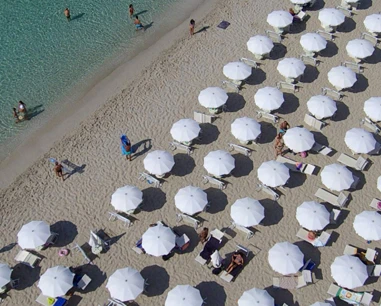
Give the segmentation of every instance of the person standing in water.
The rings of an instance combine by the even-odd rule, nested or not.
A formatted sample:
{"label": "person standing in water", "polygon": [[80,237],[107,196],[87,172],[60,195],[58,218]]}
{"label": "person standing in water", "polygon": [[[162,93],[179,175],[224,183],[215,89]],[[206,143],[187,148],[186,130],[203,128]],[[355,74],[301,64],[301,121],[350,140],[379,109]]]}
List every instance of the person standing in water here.
{"label": "person standing in water", "polygon": [[65,17],[66,15],[67,21],[69,21],[71,20],[70,10],[67,8],[65,8],[64,13]]}
{"label": "person standing in water", "polygon": [[129,7],[129,12],[130,18],[132,18],[134,13],[134,11],[133,4],[130,4]]}
{"label": "person standing in water", "polygon": [[15,123],[16,123],[20,122],[18,113],[17,112],[16,108],[13,108],[13,116],[15,119]]}
{"label": "person standing in water", "polygon": [[144,27],[140,21],[138,17],[138,15],[136,15],[135,18],[134,23],[136,27],[136,30],[140,30],[143,29],[144,31]]}

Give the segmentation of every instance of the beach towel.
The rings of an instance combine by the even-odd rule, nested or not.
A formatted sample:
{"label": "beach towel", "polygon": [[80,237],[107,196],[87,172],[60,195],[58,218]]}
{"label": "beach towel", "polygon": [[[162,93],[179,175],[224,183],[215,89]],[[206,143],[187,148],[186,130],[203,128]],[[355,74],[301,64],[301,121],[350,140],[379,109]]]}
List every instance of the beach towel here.
{"label": "beach towel", "polygon": [[226,21],[221,21],[223,22],[219,22],[221,23],[217,25],[218,28],[225,29],[230,25],[230,23]]}
{"label": "beach towel", "polygon": [[[121,146],[121,151],[123,155],[130,155],[131,153],[131,143],[129,139],[128,139],[126,135],[122,135],[120,139],[121,141],[120,148]],[[128,152],[126,149],[126,145],[128,147],[129,145],[130,149]]]}
{"label": "beach towel", "polygon": [[211,261],[214,268],[220,268],[222,264],[222,258],[217,249],[211,256]]}

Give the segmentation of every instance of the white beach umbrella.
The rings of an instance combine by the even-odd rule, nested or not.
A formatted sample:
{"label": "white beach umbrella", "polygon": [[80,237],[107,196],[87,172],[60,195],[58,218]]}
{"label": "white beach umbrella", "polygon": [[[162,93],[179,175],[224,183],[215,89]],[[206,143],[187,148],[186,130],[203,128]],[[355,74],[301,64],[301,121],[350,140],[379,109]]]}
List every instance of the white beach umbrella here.
{"label": "white beach umbrella", "polygon": [[201,188],[192,186],[187,186],[179,190],[175,196],[175,206],[181,211],[189,215],[193,215],[199,212],[203,211],[208,203],[207,195]]}
{"label": "white beach umbrella", "polygon": [[0,288],[8,284],[11,280],[12,269],[6,264],[2,263],[0,263]]}
{"label": "white beach umbrella", "polygon": [[336,163],[325,166],[321,173],[321,178],[322,182],[325,186],[331,190],[338,191],[346,190],[350,188],[354,181],[353,176],[350,170],[349,170],[343,165]]}
{"label": "white beach umbrella", "polygon": [[234,121],[231,125],[231,132],[236,139],[243,141],[251,141],[257,139],[258,137],[261,133],[261,125],[255,120],[251,118],[245,117],[241,117],[243,118],[238,118],[234,120]]}
{"label": "white beach umbrella", "polygon": [[26,249],[34,249],[45,244],[51,235],[50,226],[46,222],[42,221],[31,221],[23,226],[17,235],[18,237],[18,243],[21,248]]}
{"label": "white beach umbrella", "polygon": [[217,87],[208,87],[200,92],[198,99],[199,103],[204,107],[209,108],[218,108],[227,103],[228,97],[226,91],[221,88]]}
{"label": "white beach umbrella", "polygon": [[169,227],[159,224],[158,225],[148,228],[146,232],[142,235],[142,247],[146,253],[155,256],[160,256],[167,255],[175,246],[175,239],[176,237],[172,230]]}
{"label": "white beach umbrella", "polygon": [[299,127],[294,127],[292,128],[287,130],[283,137],[284,142],[286,146],[296,153],[307,151],[311,149],[315,142],[314,137],[314,136],[310,131],[305,128]]}
{"label": "white beach umbrella", "polygon": [[252,68],[246,64],[242,62],[230,62],[223,67],[223,73],[227,78],[238,81],[244,80],[248,78],[252,73]]}
{"label": "white beach umbrella", "polygon": [[322,24],[330,26],[338,26],[342,24],[345,20],[345,16],[340,10],[333,8],[323,8],[319,13],[318,18],[321,22]]}
{"label": "white beach umbrella", "polygon": [[309,306],[330,306],[333,304],[322,302],[316,302],[313,304]]}
{"label": "white beach umbrella", "polygon": [[291,3],[299,5],[304,5],[311,2],[313,0],[291,0]]}
{"label": "white beach umbrella", "polygon": [[368,278],[368,274],[366,265],[362,263],[360,259],[354,256],[347,255],[343,255],[335,258],[334,262],[331,265],[331,275],[338,285],[346,288],[351,289],[362,286]]}
{"label": "white beach umbrella", "polygon": [[330,222],[330,214],[327,210],[324,205],[321,204],[314,201],[306,201],[301,204],[297,209],[296,213],[296,217],[300,225],[305,228],[312,231],[324,229]]}
{"label": "white beach umbrella", "polygon": [[73,287],[74,273],[72,273],[68,267],[61,266],[57,266],[47,269],[46,271],[40,278],[38,285],[43,295],[54,298],[65,295],[69,290]]}
{"label": "white beach umbrella", "polygon": [[265,217],[264,211],[264,207],[260,203],[259,201],[248,197],[236,200],[234,204],[231,207],[231,216],[234,222],[242,226],[247,227],[258,225]]}
{"label": "white beach umbrella", "polygon": [[162,175],[167,173],[170,172],[173,167],[175,163],[173,156],[168,152],[167,151],[159,150],[155,150],[155,151],[148,153],[144,160],[143,159],[144,167],[149,173],[156,175]]}
{"label": "white beach umbrella", "polygon": [[346,132],[345,138],[345,142],[349,149],[356,153],[368,153],[375,149],[377,141],[376,140],[371,133],[361,128],[353,128]]}
{"label": "white beach umbrella", "polygon": [[349,68],[342,66],[336,66],[338,67],[333,67],[328,73],[328,78],[329,82],[339,90],[352,87],[356,82],[357,80],[356,73]]}
{"label": "white beach umbrella", "polygon": [[165,306],[201,306],[205,302],[202,298],[199,290],[189,285],[177,285],[175,288],[168,292],[167,297],[165,302]]}
{"label": "white beach umbrella", "polygon": [[381,97],[371,97],[371,98],[364,102],[364,110],[367,116],[372,120],[376,122],[381,121]]}
{"label": "white beach umbrella", "polygon": [[277,187],[286,184],[290,176],[289,173],[289,169],[282,163],[276,161],[270,160],[272,161],[263,162],[257,171],[258,179],[265,185],[271,187]]}
{"label": "white beach umbrella", "polygon": [[235,159],[227,152],[223,150],[217,150],[215,151],[209,152],[204,158],[204,167],[207,171],[209,173],[216,176],[220,176],[230,174],[230,172],[234,169],[235,165]]}
{"label": "white beach umbrella", "polygon": [[283,76],[286,78],[296,78],[300,76],[304,73],[306,67],[302,60],[295,58],[285,58],[278,63],[277,68],[278,72]]}
{"label": "white beach umbrella", "polygon": [[317,95],[310,98],[307,103],[308,111],[318,119],[320,119],[327,118],[332,116],[336,113],[337,109],[336,103],[334,100],[327,96],[323,95]]}
{"label": "white beach umbrella", "polygon": [[128,212],[129,211],[134,210],[142,203],[143,199],[143,194],[141,190],[140,190],[136,187],[128,185],[127,184],[126,186],[119,188],[112,194],[111,201],[112,206],[118,211]]}
{"label": "white beach umbrella", "polygon": [[377,240],[381,240],[381,215],[376,211],[364,211],[357,215],[356,215],[353,226],[357,234],[366,240],[370,241]]}
{"label": "white beach umbrella", "polygon": [[274,299],[267,291],[262,289],[252,288],[252,289],[245,291],[242,295],[238,301],[238,306],[251,306],[255,305],[262,306],[274,306]]}
{"label": "white beach umbrella", "polygon": [[267,111],[271,111],[280,108],[284,101],[283,93],[277,88],[273,87],[265,87],[260,89],[259,89],[254,96],[254,100],[256,105],[261,109]]}
{"label": "white beach umbrella", "polygon": [[302,35],[300,39],[300,43],[303,49],[312,52],[318,52],[325,49],[327,45],[327,41],[320,35],[316,33],[307,33],[303,35]]}
{"label": "white beach umbrella", "polygon": [[112,298],[116,299],[123,302],[128,301],[134,300],[143,292],[144,288],[145,282],[139,271],[132,268],[128,267],[127,268],[119,269],[114,272],[109,278],[106,287],[109,291]]}
{"label": "white beach umbrella", "polygon": [[354,39],[350,41],[349,41],[346,46],[346,50],[349,56],[352,57],[362,59],[366,58],[372,55],[375,49],[371,42],[368,41],[364,39]]}
{"label": "white beach umbrella", "polygon": [[281,242],[276,244],[269,250],[268,259],[269,263],[273,270],[281,274],[286,275],[290,274],[297,273],[304,263],[303,258],[304,260],[304,255],[297,246],[288,242]]}
{"label": "white beach umbrella", "polygon": [[381,14],[379,13],[377,14],[372,14],[366,17],[364,21],[364,24],[366,28],[369,32],[376,33],[380,33],[381,31]]}
{"label": "white beach umbrella", "polygon": [[199,125],[195,120],[191,119],[182,119],[173,124],[173,125],[170,131],[171,135],[172,136],[174,140],[176,140],[180,142],[189,142],[198,137],[199,133],[200,133],[201,129]]}
{"label": "white beach umbrella", "polygon": [[380,192],[381,190],[381,176],[379,176],[377,180],[377,187]]}
{"label": "white beach umbrella", "polygon": [[277,10],[279,11],[274,11],[269,14],[268,13],[267,20],[268,24],[274,27],[280,28],[284,28],[292,24],[293,20],[293,17],[289,12],[285,11]]}
{"label": "white beach umbrella", "polygon": [[248,50],[254,54],[262,55],[270,53],[274,46],[273,42],[272,41],[269,37],[262,35],[257,35],[252,37],[248,40],[247,45]]}

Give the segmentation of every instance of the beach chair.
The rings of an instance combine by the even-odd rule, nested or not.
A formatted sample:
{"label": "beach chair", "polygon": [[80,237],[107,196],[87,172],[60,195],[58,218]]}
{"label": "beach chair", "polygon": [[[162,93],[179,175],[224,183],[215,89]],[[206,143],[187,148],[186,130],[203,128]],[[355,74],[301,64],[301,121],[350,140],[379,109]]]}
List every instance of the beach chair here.
{"label": "beach chair", "polygon": [[369,267],[368,273],[369,271],[369,276],[376,277],[380,277],[381,275],[381,265],[373,265],[371,266],[366,266]]}
{"label": "beach chair", "polygon": [[298,289],[307,286],[308,282],[312,282],[312,276],[311,271],[306,270],[302,272],[302,275],[298,276],[285,276],[278,278],[273,278],[273,287],[277,288],[288,289],[286,290]]}
{"label": "beach chair", "polygon": [[244,154],[245,156],[250,157],[252,153],[252,150],[248,148],[243,146],[230,143],[228,143],[229,151],[236,151]]}
{"label": "beach chair", "polygon": [[183,220],[185,222],[192,224],[195,229],[196,231],[200,225],[201,225],[199,220],[198,220],[193,217],[186,214],[180,213],[176,213],[176,224],[177,224]]}
{"label": "beach chair", "polygon": [[187,248],[187,244],[189,245],[190,240],[188,236],[186,234],[182,234],[184,235],[178,236],[176,234],[175,244],[177,249],[181,250],[185,250],[186,246]]}
{"label": "beach chair", "polygon": [[341,65],[342,66],[346,67],[350,69],[359,74],[364,72],[364,68],[358,63],[351,62],[345,61],[346,62],[342,62]]}
{"label": "beach chair", "polygon": [[139,173],[139,175],[138,179],[141,181],[145,181],[149,184],[152,184],[154,187],[159,188],[162,186],[162,185],[158,179],[148,174],[143,172],[144,173]]}
{"label": "beach chair", "polygon": [[342,152],[337,160],[337,161],[345,165],[354,169],[359,170],[361,171],[365,169],[369,163],[368,159],[366,159],[361,156],[358,157],[358,159],[356,159],[350,156],[343,153]]}
{"label": "beach chair", "polygon": [[312,116],[308,114],[305,114],[304,121],[306,124],[312,127],[317,130],[323,130],[321,129],[327,125],[328,124],[324,122],[319,120]]}
{"label": "beach chair", "polygon": [[77,286],[75,287],[82,289],[80,290],[85,290],[85,289],[89,284],[92,280],[90,277],[85,274],[85,276],[84,274],[80,280],[79,279]]}
{"label": "beach chair", "polygon": [[321,30],[317,30],[315,33],[319,34],[321,36],[325,39],[329,41],[334,41],[335,39],[335,38],[334,34]]}
{"label": "beach chair", "polygon": [[319,65],[320,61],[310,55],[304,54],[300,56],[300,58],[305,64],[310,65],[314,67],[320,66]]}
{"label": "beach chair", "polygon": [[348,2],[344,0],[342,0],[340,6],[345,8],[349,10],[357,10],[360,5],[361,2],[360,1],[356,2]]}
{"label": "beach chair", "polygon": [[367,33],[361,33],[360,39],[364,39],[372,43],[373,46],[376,47],[378,46],[379,42],[377,38],[377,37],[374,36]]}
{"label": "beach chair", "polygon": [[279,162],[283,163],[288,168],[292,171],[295,172],[302,173],[310,175],[314,175],[313,174],[316,168],[316,166],[309,164],[305,164],[303,163],[299,171],[296,166],[296,161],[280,155],[278,155],[276,160]]}
{"label": "beach chair", "polygon": [[226,184],[220,180],[217,179],[213,177],[205,175],[203,175],[203,183],[205,184],[210,183],[218,186],[220,190],[226,189]]}
{"label": "beach chair", "polygon": [[373,263],[375,263],[376,259],[378,255],[378,252],[377,251],[373,249],[367,248],[365,255],[365,258],[369,261]]}
{"label": "beach chair", "polygon": [[373,295],[367,292],[364,292],[363,296],[360,302],[361,305],[369,306],[372,301],[373,297]]}
{"label": "beach chair", "polygon": [[337,196],[326,190],[322,188],[319,188],[315,194],[315,196],[322,200],[340,208],[345,206],[348,200],[348,195],[347,197],[344,193],[340,192],[339,196]]}
{"label": "beach chair", "polygon": [[341,213],[341,210],[337,209],[332,209],[332,211],[330,213],[330,223],[332,224],[336,224],[339,217]]}
{"label": "beach chair", "polygon": [[242,83],[240,80],[240,82],[236,82],[228,80],[224,80],[222,81],[221,81],[224,88],[228,88],[228,87],[232,89],[237,93],[239,93]]}
{"label": "beach chair", "polygon": [[134,223],[126,217],[123,216],[116,212],[108,212],[109,216],[110,214],[109,220],[112,221],[119,220],[123,222],[124,224],[124,226],[130,227]]}
{"label": "beach chair", "polygon": [[333,150],[331,148],[324,145],[320,144],[316,142],[315,143],[311,149],[313,151],[319,154],[325,155],[328,156],[331,154]]}
{"label": "beach chair", "polygon": [[110,298],[112,299],[108,299],[108,302],[103,306],[125,306],[126,304],[121,301],[120,301],[116,299]]}
{"label": "beach chair", "polygon": [[324,231],[320,234],[320,236],[313,240],[309,239],[308,236],[308,231],[303,228],[300,228],[296,235],[299,238],[307,242],[316,247],[325,247],[330,237],[330,234]]}
{"label": "beach chair", "polygon": [[189,155],[191,155],[193,152],[193,148],[189,146],[182,144],[176,141],[172,141],[171,143],[170,141],[170,148],[173,152],[174,151],[177,149],[185,152]]}
{"label": "beach chair", "polygon": [[267,119],[271,121],[275,124],[279,122],[279,117],[268,112],[261,110],[257,110],[256,113],[257,113],[257,117],[258,119],[263,118]]}
{"label": "beach chair", "polygon": [[50,245],[54,245],[58,238],[59,234],[51,232],[51,234],[50,236],[44,245],[39,246],[35,248],[36,251],[40,251],[45,249],[49,247]]}
{"label": "beach chair", "polygon": [[300,10],[296,15],[300,20],[300,21],[304,21],[308,19],[310,17],[309,14],[308,14],[304,11]]}
{"label": "beach chair", "polygon": [[211,231],[210,234],[211,236],[220,241],[221,244],[222,241],[224,236],[225,236],[224,232],[218,229],[215,229]]}
{"label": "beach chair", "polygon": [[351,245],[346,245],[344,249],[343,254],[346,255],[352,256],[357,254],[358,252],[358,248]]}
{"label": "beach chair", "polygon": [[279,90],[284,91],[290,91],[294,93],[299,92],[299,86],[296,84],[292,84],[292,82],[288,82],[278,81],[277,83],[276,81],[276,86]]}
{"label": "beach chair", "polygon": [[256,69],[257,67],[258,69],[258,63],[256,61],[246,58],[240,58],[239,61],[244,63],[251,67]]}
{"label": "beach chair", "polygon": [[139,255],[144,254],[144,251],[140,248],[136,246],[134,246],[133,245],[132,250]]}
{"label": "beach chair", "polygon": [[[225,271],[222,271],[221,275],[220,273],[220,278],[227,282],[231,282],[235,277],[234,275],[229,274]],[[240,251],[245,254],[245,256],[247,259],[251,251],[247,248],[241,245],[237,244],[236,243],[236,247],[235,252]],[[245,265],[241,268],[243,269]]]}
{"label": "beach chair", "polygon": [[265,32],[267,37],[269,37],[273,42],[277,43],[281,43],[283,38],[282,37],[281,35],[273,31],[267,30]]}
{"label": "beach chair", "polygon": [[381,201],[380,199],[376,198],[375,198],[371,201],[370,206],[371,207],[379,211],[381,210],[381,205],[379,209],[378,203],[380,203]]}
{"label": "beach chair", "polygon": [[208,123],[212,124],[213,122],[217,117],[217,116],[205,114],[200,112],[194,111],[194,120],[199,123]]}
{"label": "beach chair", "polygon": [[248,228],[235,223],[233,220],[231,224],[229,227],[229,228],[234,229],[236,229],[242,232],[246,235],[246,239],[249,239],[254,236],[254,232],[249,229]]}
{"label": "beach chair", "polygon": [[330,97],[334,99],[335,100],[342,100],[343,96],[340,92],[326,87],[323,87],[321,90],[322,95],[325,95]]}
{"label": "beach chair", "polygon": [[305,270],[307,270],[311,271],[316,267],[316,263],[314,262],[310,259],[309,259],[304,263],[303,267],[298,270],[301,272]]}
{"label": "beach chair", "polygon": [[344,6],[338,5],[340,6],[336,6],[336,9],[340,10],[346,17],[351,18],[353,17],[353,12]]}
{"label": "beach chair", "polygon": [[259,191],[263,191],[271,196],[271,197],[274,201],[278,201],[280,197],[278,193],[274,190],[272,188],[260,183],[257,183],[257,187],[256,190]]}
{"label": "beach chair", "polygon": [[365,118],[360,120],[360,125],[362,125],[368,129],[372,132],[379,134],[381,130],[379,126],[375,123],[370,120],[369,118],[365,117]]}
{"label": "beach chair", "polygon": [[71,249],[77,251],[83,256],[83,262],[81,263],[91,264],[92,262],[89,258],[84,250],[76,243],[74,243],[74,247]]}
{"label": "beach chair", "polygon": [[22,250],[16,255],[15,259],[16,261],[26,265],[34,269],[37,264],[39,262],[43,259],[27,251],[23,250]]}
{"label": "beach chair", "polygon": [[338,286],[334,284],[331,284],[327,292],[330,295],[334,297],[336,297],[337,294],[341,288]]}

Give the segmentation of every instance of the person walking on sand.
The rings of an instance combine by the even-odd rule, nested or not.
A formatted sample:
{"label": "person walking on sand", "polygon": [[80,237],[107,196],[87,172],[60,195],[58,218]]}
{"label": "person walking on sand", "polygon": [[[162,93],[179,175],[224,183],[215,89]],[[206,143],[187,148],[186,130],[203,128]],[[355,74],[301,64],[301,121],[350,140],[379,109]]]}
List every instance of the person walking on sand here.
{"label": "person walking on sand", "polygon": [[135,18],[134,23],[136,27],[136,31],[143,29],[144,31],[144,27],[140,21],[138,17],[138,15],[136,15]]}
{"label": "person walking on sand", "polygon": [[56,161],[55,163],[54,170],[53,170],[55,173],[57,177],[61,177],[62,179],[62,181],[64,181],[63,168],[63,167],[60,163]]}
{"label": "person walking on sand", "polygon": [[280,133],[276,136],[275,141],[274,147],[275,149],[275,157],[282,155],[283,150],[284,146],[284,143],[282,138],[282,134]]}
{"label": "person walking on sand", "polygon": [[65,17],[66,15],[67,21],[69,21],[71,20],[70,10],[67,8],[65,8],[64,13]]}
{"label": "person walking on sand", "polygon": [[131,147],[131,143],[129,139],[128,139],[126,135],[122,135],[120,139],[121,139],[121,148],[122,154],[126,156],[126,159],[130,161],[132,160],[131,157],[132,151]]}
{"label": "person walking on sand", "polygon": [[130,18],[133,18],[134,11],[133,4],[130,4],[129,7],[129,12]]}
{"label": "person walking on sand", "polygon": [[195,22],[192,18],[190,21],[189,28],[190,36],[193,36],[194,35],[195,23]]}

